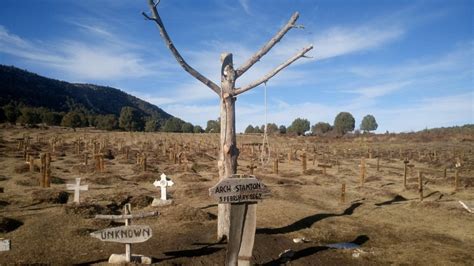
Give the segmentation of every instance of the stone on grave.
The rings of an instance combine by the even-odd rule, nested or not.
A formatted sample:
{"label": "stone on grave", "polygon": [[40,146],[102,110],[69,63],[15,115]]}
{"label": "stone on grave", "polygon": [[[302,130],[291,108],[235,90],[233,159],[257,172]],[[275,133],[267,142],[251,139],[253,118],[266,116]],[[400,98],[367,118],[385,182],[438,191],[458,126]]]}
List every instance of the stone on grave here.
{"label": "stone on grave", "polygon": [[152,201],[152,206],[161,206],[168,205],[172,203],[172,200],[167,200],[167,195],[166,188],[174,185],[174,182],[171,180],[167,180],[167,177],[163,172],[159,181],[155,180],[153,184],[156,187],[160,187],[161,189],[161,195],[160,199],[154,198],[153,203]]}
{"label": "stone on grave", "polygon": [[11,241],[7,239],[0,238],[0,252],[5,251],[9,251],[11,248]]}

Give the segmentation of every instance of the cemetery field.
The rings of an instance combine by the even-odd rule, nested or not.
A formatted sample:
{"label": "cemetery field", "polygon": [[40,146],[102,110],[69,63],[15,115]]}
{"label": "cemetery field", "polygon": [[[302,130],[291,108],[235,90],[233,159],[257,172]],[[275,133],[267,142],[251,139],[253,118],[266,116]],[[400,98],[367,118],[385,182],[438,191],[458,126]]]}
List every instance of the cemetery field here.
{"label": "cemetery field", "polygon": [[[474,216],[459,201],[474,209],[474,136],[468,133],[440,134],[424,132],[413,134],[364,136],[348,138],[269,136],[269,152],[262,153],[262,135],[237,135],[239,151],[238,174],[248,174],[252,171],[271,191],[270,196],[257,204],[257,226],[252,262],[261,265],[276,265],[288,262],[292,265],[380,265],[393,264],[426,265],[471,265],[474,260]],[[8,250],[0,251],[0,263],[106,264],[110,255],[125,253],[125,244],[105,242],[89,235],[96,231],[125,225],[123,220],[95,219],[95,215],[122,215],[125,204],[130,203],[132,214],[159,212],[159,215],[131,219],[131,225],[149,226],[154,234],[144,242],[131,245],[132,253],[150,256],[154,263],[166,265],[224,265],[227,243],[217,241],[217,204],[209,195],[209,189],[218,182],[219,134],[183,134],[108,132],[80,129],[76,131],[58,128],[44,130],[2,126],[0,131],[0,238],[11,241]],[[160,199],[160,187],[152,185],[163,173],[175,184],[166,188],[168,205],[152,207],[153,198]],[[351,249],[329,248],[328,244],[351,242]],[[76,178],[80,178],[81,189],[75,197],[80,203],[74,203]]]}

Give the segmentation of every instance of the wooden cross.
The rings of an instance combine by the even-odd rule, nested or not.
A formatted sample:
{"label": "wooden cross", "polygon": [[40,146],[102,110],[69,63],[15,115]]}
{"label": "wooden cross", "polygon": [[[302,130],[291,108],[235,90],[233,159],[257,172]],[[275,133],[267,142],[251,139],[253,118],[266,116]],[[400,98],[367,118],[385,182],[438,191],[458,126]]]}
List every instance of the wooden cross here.
{"label": "wooden cross", "polygon": [[323,174],[326,175],[326,168],[332,168],[332,165],[328,164],[318,164],[318,167],[323,168]]}
{"label": "wooden cross", "polygon": [[174,185],[174,182],[171,180],[167,181],[167,176],[163,173],[162,173],[160,181],[156,180],[154,181],[153,185],[156,187],[161,187],[161,200],[166,201],[167,199],[166,187],[169,187]]}
{"label": "wooden cross", "polygon": [[253,175],[254,173],[254,169],[255,169],[258,167],[254,165],[253,160],[252,160],[250,165],[246,167],[250,170],[250,175]]}
{"label": "wooden cross", "polygon": [[76,178],[76,183],[74,184],[66,184],[67,191],[68,190],[74,190],[74,203],[80,204],[80,191],[87,191],[88,189],[88,185],[80,185],[81,179],[82,178]]}

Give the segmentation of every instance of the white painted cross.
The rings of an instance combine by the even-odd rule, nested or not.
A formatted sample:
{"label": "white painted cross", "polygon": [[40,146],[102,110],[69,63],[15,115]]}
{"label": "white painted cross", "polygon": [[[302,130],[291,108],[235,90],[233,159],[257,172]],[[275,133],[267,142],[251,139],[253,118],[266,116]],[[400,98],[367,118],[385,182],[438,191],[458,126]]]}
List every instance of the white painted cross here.
{"label": "white painted cross", "polygon": [[88,185],[80,185],[81,179],[82,178],[76,178],[76,183],[74,184],[66,184],[67,190],[74,190],[74,202],[76,203],[80,203],[80,191],[87,191],[88,189]]}
{"label": "white painted cross", "polygon": [[174,182],[170,180],[168,182],[167,177],[164,173],[162,173],[160,181],[156,180],[154,181],[153,185],[156,187],[161,187],[161,200],[166,201],[167,199],[166,187],[169,187],[174,185]]}

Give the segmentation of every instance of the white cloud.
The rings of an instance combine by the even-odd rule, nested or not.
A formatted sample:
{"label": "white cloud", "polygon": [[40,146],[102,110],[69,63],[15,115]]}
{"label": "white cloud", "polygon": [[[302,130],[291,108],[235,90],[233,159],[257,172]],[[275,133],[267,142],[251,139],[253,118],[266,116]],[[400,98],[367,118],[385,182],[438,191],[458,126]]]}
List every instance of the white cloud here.
{"label": "white cloud", "polygon": [[365,26],[350,28],[337,27],[331,28],[317,35],[317,36],[313,41],[315,45],[315,60],[321,60],[370,49],[379,47],[401,37],[405,31],[399,27],[389,27],[383,26],[381,27]]}
{"label": "white cloud", "polygon": [[137,53],[132,52],[123,47],[130,47],[125,43],[119,43],[112,34],[100,29],[90,26],[86,28],[102,35],[104,39],[98,39],[95,44],[88,43],[87,41],[61,40],[54,43],[39,43],[27,40],[8,32],[4,27],[0,25],[0,52],[6,53],[12,55],[39,65],[55,69],[76,80],[93,79],[97,80],[120,79],[135,77],[142,77],[155,73],[150,69],[156,69],[156,65],[147,64],[143,58]]}
{"label": "white cloud", "polygon": [[250,12],[249,1],[247,0],[239,0],[240,5],[241,5],[244,10],[246,14],[251,14]]}
{"label": "white cloud", "polygon": [[394,92],[399,90],[413,83],[410,81],[396,81],[394,82],[388,83],[369,86],[350,90],[343,91],[341,92],[346,92],[358,94],[362,97],[365,98],[369,98],[371,99],[376,98],[387,95]]}

